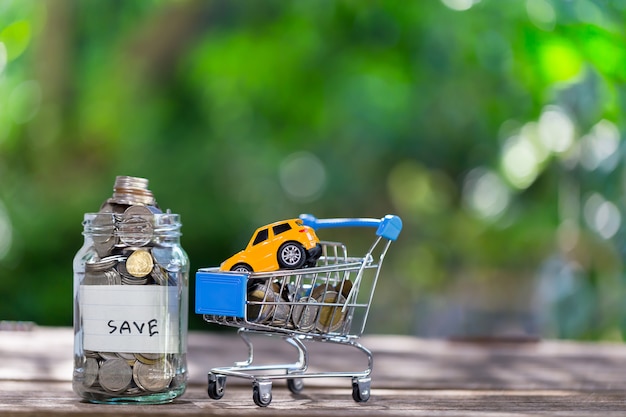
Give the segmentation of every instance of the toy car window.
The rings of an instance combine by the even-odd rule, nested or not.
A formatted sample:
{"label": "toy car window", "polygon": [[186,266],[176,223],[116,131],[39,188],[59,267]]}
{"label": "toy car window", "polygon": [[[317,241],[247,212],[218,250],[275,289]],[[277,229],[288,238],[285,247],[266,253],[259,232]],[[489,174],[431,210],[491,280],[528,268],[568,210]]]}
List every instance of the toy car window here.
{"label": "toy car window", "polygon": [[268,239],[268,229],[261,229],[257,234],[254,240],[253,245],[255,245],[264,241]]}
{"label": "toy car window", "polygon": [[273,226],[273,229],[274,235],[278,235],[279,234],[287,231],[291,229],[291,226],[288,224],[290,223],[284,223],[280,224]]}

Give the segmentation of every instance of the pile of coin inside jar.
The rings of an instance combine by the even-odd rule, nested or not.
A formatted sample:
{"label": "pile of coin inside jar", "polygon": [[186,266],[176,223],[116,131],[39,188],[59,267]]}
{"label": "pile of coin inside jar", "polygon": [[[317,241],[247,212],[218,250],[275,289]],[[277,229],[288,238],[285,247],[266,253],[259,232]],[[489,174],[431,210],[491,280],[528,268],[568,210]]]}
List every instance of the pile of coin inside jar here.
{"label": "pile of coin inside jar", "polygon": [[[154,237],[154,214],[162,213],[152,194],[147,188],[147,180],[133,177],[117,177],[113,197],[104,202],[92,223],[93,248],[97,253],[96,261],[85,263],[85,275],[81,285],[147,285],[176,286],[178,278],[176,267],[169,264],[171,260],[166,249],[160,248]],[[104,392],[124,396],[139,396],[173,389],[185,383],[184,378],[177,376],[175,370],[179,368],[183,359],[179,354],[147,353],[104,352],[85,350],[83,386],[91,392],[98,392],[101,388]]]}

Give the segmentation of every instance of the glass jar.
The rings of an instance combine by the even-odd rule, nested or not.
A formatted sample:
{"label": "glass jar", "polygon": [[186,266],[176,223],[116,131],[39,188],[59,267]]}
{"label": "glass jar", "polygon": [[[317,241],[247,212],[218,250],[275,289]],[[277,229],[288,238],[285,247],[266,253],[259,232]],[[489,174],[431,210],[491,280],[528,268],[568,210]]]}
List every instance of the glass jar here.
{"label": "glass jar", "polygon": [[[147,189],[147,180],[130,177],[117,177],[114,197],[104,202],[98,213],[84,214],[84,244],[74,258],[74,358],[73,389],[83,399],[97,403],[168,403],[183,394],[187,383],[186,347],[187,332],[189,260],[180,244],[181,226],[179,215],[161,211]],[[119,184],[127,185],[133,181],[132,187],[122,190]]]}

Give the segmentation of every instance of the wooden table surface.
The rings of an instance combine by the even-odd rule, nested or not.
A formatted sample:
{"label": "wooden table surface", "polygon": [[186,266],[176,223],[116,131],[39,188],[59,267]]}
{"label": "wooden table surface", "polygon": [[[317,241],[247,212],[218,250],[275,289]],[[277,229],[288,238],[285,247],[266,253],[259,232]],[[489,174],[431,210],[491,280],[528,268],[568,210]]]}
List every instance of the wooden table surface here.
{"label": "wooden table surface", "polygon": [[[524,343],[460,342],[421,339],[404,336],[364,336],[360,342],[374,353],[371,399],[364,404],[352,401],[350,380],[345,378],[307,379],[302,394],[291,394],[282,380],[274,382],[272,403],[265,409],[253,404],[250,381],[229,377],[224,397],[218,401],[209,399],[206,392],[206,374],[211,367],[228,365],[247,357],[246,347],[234,333],[192,332],[189,336],[188,358],[190,378],[187,391],[179,400],[167,405],[99,405],[82,402],[71,390],[73,334],[70,328],[35,328],[30,331],[0,331],[0,416],[63,415],[98,417],[117,415],[140,416],[196,415],[209,416],[253,415],[308,416],[351,415],[470,416],[626,416],[626,345],[605,343],[597,344],[560,341],[545,341]],[[355,350],[326,343],[315,343],[310,350],[311,368],[323,370],[359,370],[365,366],[364,356]],[[295,360],[294,349],[279,339],[260,337],[254,339],[256,357],[267,363]]]}

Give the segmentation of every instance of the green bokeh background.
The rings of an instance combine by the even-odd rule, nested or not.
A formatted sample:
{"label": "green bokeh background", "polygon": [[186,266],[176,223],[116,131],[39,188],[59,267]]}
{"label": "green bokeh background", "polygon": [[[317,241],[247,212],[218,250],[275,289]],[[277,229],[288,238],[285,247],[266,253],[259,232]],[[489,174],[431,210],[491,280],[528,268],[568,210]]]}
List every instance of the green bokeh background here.
{"label": "green bokeh background", "polygon": [[[405,226],[399,241],[390,248],[367,331],[438,337],[533,336],[620,341],[626,326],[624,268],[624,110],[626,106],[626,1],[605,0],[237,1],[0,0],[0,320],[24,320],[43,325],[72,325],[72,257],[82,244],[82,213],[95,211],[111,193],[116,174],[146,177],[160,205],[183,216],[183,245],[190,257],[192,270],[217,264],[244,246],[255,227],[305,212],[321,217],[381,217],[389,212],[401,215]],[[364,236],[348,234],[340,237],[356,252],[369,243]],[[192,312],[191,328],[207,328]]]}

